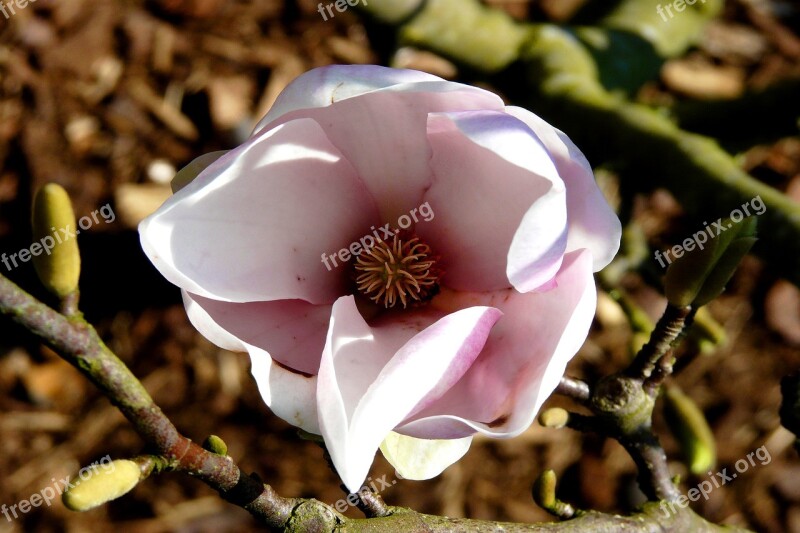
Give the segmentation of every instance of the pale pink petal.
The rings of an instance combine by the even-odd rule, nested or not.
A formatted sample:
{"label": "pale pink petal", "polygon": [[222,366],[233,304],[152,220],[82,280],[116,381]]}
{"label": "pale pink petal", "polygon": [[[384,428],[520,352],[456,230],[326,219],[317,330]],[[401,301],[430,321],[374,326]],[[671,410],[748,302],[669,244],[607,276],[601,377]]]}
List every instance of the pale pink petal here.
{"label": "pale pink petal", "polygon": [[468,369],[480,351],[493,325],[501,315],[496,309],[481,307],[460,310],[444,317],[420,332],[397,321],[388,322],[386,326],[372,328],[362,318],[352,297],[343,297],[334,304],[331,322],[318,377],[317,406],[321,431],[337,471],[347,487],[355,492],[366,476],[376,451],[388,433],[419,405],[443,395]]}
{"label": "pale pink petal", "polygon": [[432,166],[435,178],[425,197],[435,215],[432,221],[416,224],[416,232],[442,258],[440,265],[446,273],[443,284],[453,289],[471,291],[499,290],[513,285],[521,291],[533,290],[548,282],[558,271],[566,243],[566,196],[564,187],[546,150],[525,124],[502,112],[481,111],[429,115],[428,135],[433,151]]}
{"label": "pale pink petal", "polygon": [[[422,194],[430,186],[432,177],[429,162],[431,151],[426,134],[428,114],[435,112],[462,111],[488,109],[503,110],[503,102],[497,95],[481,89],[447,81],[420,81],[383,87],[354,97],[333,100],[325,107],[301,109],[284,114],[264,125],[267,130],[288,120],[300,117],[311,117],[321,125],[330,139],[354,167],[378,203],[382,222],[396,228],[397,219],[422,203]],[[342,90],[349,86],[345,83]]]}
{"label": "pale pink petal", "polygon": [[311,376],[294,372],[280,365],[270,357],[268,353],[255,346],[246,345],[247,350],[251,358],[251,371],[263,400],[273,413],[285,421],[310,433],[319,435],[321,431],[318,422],[318,416],[316,405],[317,376]]}
{"label": "pale pink petal", "polygon": [[300,373],[317,374],[330,320],[331,305],[315,305],[299,300],[283,300],[264,302],[224,302],[190,294],[184,291],[184,301],[190,321],[210,341],[223,348],[242,352],[244,344],[256,346],[267,352],[279,363]]}
{"label": "pale pink petal", "polygon": [[336,102],[377,90],[402,84],[430,81],[443,81],[439,77],[419,71],[399,69],[373,65],[332,65],[313,69],[301,75],[294,80],[282,91],[269,111],[257,124],[253,133],[259,132],[272,122],[289,113],[306,109],[326,107]]}
{"label": "pale pink petal", "polygon": [[191,293],[218,300],[239,301],[301,299],[314,303],[331,303],[346,290],[348,281],[345,269],[328,262],[329,270],[323,262],[322,254],[335,254],[363,235],[366,229],[379,221],[374,201],[351,166],[331,144],[318,124],[308,118],[288,123],[254,138],[224,155],[173,196],[154,214],[143,221],[139,227],[142,246],[153,263],[168,280]]}
{"label": "pale pink petal", "polygon": [[500,309],[505,314],[494,327],[482,353],[462,379],[440,399],[414,416],[414,421],[398,427],[395,431],[420,438],[460,438],[478,431],[494,437],[511,437],[523,432],[533,421],[543,403],[555,388],[567,365],[585,340],[595,312],[596,292],[592,275],[591,253],[583,250],[567,254],[561,269],[556,277],[557,287],[549,291],[521,294],[513,290],[501,291],[486,295],[457,293],[441,295],[434,303],[455,307],[486,305]]}
{"label": "pale pink petal", "polygon": [[[275,414],[289,423],[315,434],[320,434],[316,405],[316,377],[280,364],[262,347],[247,343],[252,333],[255,338],[261,338],[257,323],[260,316],[277,314],[270,307],[279,306],[282,302],[265,302],[252,304],[214,302],[183,291],[184,301],[190,321],[206,339],[225,349],[248,352],[251,358],[251,370],[263,399]],[[315,322],[319,317],[309,316],[309,325],[303,324],[301,314],[289,312],[284,324],[298,335],[306,330],[311,337],[318,337],[320,333],[315,330]],[[290,340],[279,336],[275,339],[262,339],[269,346]],[[238,318],[248,323],[241,326],[234,324]],[[318,366],[321,346],[316,351],[316,365]],[[316,349],[309,341],[305,347],[310,350]],[[325,328],[321,332],[324,343]],[[252,332],[246,331],[248,325],[252,328]]]}
{"label": "pale pink petal", "polygon": [[551,154],[560,174],[567,186],[567,199],[569,223],[569,230],[567,242],[567,252],[586,248],[592,252],[594,271],[599,271],[611,261],[619,249],[621,234],[621,222],[606,201],[596,184],[591,167],[583,154],[577,147],[564,133],[548,124],[539,117],[527,110],[518,107],[508,106],[506,111],[526,123],[539,137]]}

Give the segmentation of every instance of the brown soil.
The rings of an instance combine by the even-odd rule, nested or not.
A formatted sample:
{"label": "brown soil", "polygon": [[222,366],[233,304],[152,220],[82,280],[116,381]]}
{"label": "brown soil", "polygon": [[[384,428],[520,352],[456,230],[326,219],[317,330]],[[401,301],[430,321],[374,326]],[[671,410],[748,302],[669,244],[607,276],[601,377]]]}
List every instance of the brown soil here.
{"label": "brown soil", "polygon": [[[47,181],[58,181],[69,190],[79,217],[110,202],[119,216],[115,223],[96,223],[79,238],[83,256],[82,307],[111,347],[132,369],[183,433],[200,442],[212,432],[226,440],[232,457],[247,471],[254,471],[285,496],[313,497],[332,504],[344,496],[317,446],[299,439],[294,429],[272,415],[263,404],[249,373],[247,357],[218,350],[197,334],[185,317],[178,290],[159,277],[141,252],[134,225],[165,193],[154,181],[202,153],[238,144],[288,81],[309,68],[331,63],[386,63],[386,49],[352,10],[323,22],[312,0],[101,0],[37,0],[6,20],[0,13],[0,250],[10,253],[30,244],[29,208],[32,191]],[[709,519],[771,532],[800,531],[800,464],[789,433],[778,425],[779,378],[800,367],[800,292],[756,258],[747,258],[727,293],[709,306],[712,316],[726,328],[727,345],[689,360],[675,380],[705,411],[717,439],[720,471],[763,445],[770,453],[768,465],[758,463],[693,507]],[[391,484],[382,494],[388,503],[451,516],[520,521],[549,520],[531,500],[530,487],[540,471],[552,467],[560,477],[559,496],[579,507],[624,512],[641,502],[632,461],[617,443],[567,430],[551,430],[534,425],[521,437],[503,442],[477,438],[468,455],[438,478],[427,482],[400,481],[383,458],[376,459],[371,476]],[[0,327],[0,504],[13,505],[107,454],[115,458],[140,454],[142,442],[121,415],[76,371],[3,318]],[[724,18],[710,26],[701,48],[665,69],[662,83],[648,85],[641,98],[659,102],[706,95],[727,95],[799,73],[798,7],[782,2],[785,18],[759,19],[742,0],[729,2]],[[84,514],[71,513],[59,503],[34,509],[11,522],[0,516],[0,531],[240,531],[258,528],[247,512],[222,501],[205,485],[184,475],[167,474],[149,479],[124,498]],[[568,372],[591,380],[621,368],[627,361],[631,329],[611,304],[602,309],[589,339]],[[743,163],[754,175],[800,200],[800,140],[792,137],[747,145]],[[654,243],[672,242],[692,229],[681,225],[680,211],[664,192],[639,197],[636,218]],[[520,17],[566,19],[574,2],[492,1]],[[677,445],[659,414],[656,425],[685,491],[707,478],[689,475]],[[664,301],[636,275],[628,275],[623,284],[655,319]],[[28,263],[7,275],[46,300]],[[443,74],[455,68],[434,57],[412,57]],[[569,405],[555,397],[551,405]]]}

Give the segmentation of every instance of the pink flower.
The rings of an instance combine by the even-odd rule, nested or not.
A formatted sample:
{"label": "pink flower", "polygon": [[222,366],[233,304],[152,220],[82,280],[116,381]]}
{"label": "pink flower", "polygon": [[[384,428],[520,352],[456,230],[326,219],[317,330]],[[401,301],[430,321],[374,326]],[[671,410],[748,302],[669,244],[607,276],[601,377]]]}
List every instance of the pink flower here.
{"label": "pink flower", "polygon": [[371,66],[333,66],[310,71],[288,86],[245,143],[208,164],[212,156],[195,162],[187,172],[197,176],[140,225],[141,245],[165,278],[182,288],[188,315],[200,333],[222,348],[248,352],[263,399],[279,417],[307,431],[322,435],[340,476],[351,491],[360,488],[379,446],[402,476],[430,478],[466,453],[473,433],[510,438],[527,429],[586,337],[595,310],[596,292],[592,274],[610,262],[619,247],[620,223],[599,192],[587,160],[564,134],[524,109],[506,106],[492,93],[418,72]]}

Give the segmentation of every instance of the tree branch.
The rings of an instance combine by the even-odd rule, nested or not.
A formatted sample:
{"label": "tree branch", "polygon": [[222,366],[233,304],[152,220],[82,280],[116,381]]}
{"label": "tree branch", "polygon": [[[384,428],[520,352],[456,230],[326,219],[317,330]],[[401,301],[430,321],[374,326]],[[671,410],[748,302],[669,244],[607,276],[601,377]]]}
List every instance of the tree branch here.
{"label": "tree branch", "polygon": [[77,368],[117,406],[143,439],[157,450],[159,457],[139,457],[136,463],[148,470],[168,469],[189,473],[219,492],[224,499],[245,509],[273,530],[292,532],[380,532],[384,533],[416,531],[439,532],[463,531],[486,532],[533,532],[540,531],[599,532],[624,530],[634,532],[693,531],[732,531],[708,523],[689,509],[664,507],[650,502],[638,514],[628,517],[592,512],[586,512],[571,520],[554,524],[516,524],[432,516],[406,509],[385,506],[382,501],[368,497],[368,501],[362,501],[365,511],[375,517],[362,519],[348,519],[327,505],[315,500],[282,497],[254,475],[247,475],[228,457],[206,450],[182,435],[154,402],[142,385],[119,358],[106,347],[93,328],[77,314],[67,318],[34,298],[0,274],[0,311],[28,330]]}
{"label": "tree branch", "polygon": [[106,347],[93,328],[80,317],[65,317],[31,296],[5,277],[0,275],[0,311],[30,331],[79,370],[104,393],[133,425],[139,435],[169,462],[171,469],[187,472],[200,479],[219,492],[223,498],[243,507],[272,527],[281,527],[288,521],[299,501],[280,497],[269,487],[256,478],[245,475],[229,458],[209,452],[182,435],[154,402],[142,385],[121,360]]}

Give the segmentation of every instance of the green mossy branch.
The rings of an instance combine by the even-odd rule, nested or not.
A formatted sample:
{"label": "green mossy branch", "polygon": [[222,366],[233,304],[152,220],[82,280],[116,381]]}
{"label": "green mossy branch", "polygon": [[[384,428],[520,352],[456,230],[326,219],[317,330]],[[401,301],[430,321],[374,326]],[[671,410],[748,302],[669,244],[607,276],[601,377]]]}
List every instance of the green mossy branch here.
{"label": "green mossy branch", "polygon": [[[281,497],[255,476],[248,476],[228,457],[204,449],[182,435],[154,402],[142,385],[119,358],[104,345],[94,329],[79,316],[65,317],[34,298],[0,274],[0,314],[7,316],[25,328],[75,366],[102,391],[133,425],[139,435],[158,452],[157,456],[140,457],[136,461],[145,476],[155,472],[173,470],[191,474],[219,492],[222,498],[244,508],[272,530],[298,532],[401,532],[416,531],[439,532],[465,531],[484,532],[560,531],[575,532],[631,531],[638,532],[726,531],[709,523],[689,509],[677,508],[672,512],[658,504],[647,504],[641,512],[631,516],[621,516],[592,512],[582,513],[574,519],[554,524],[512,524],[424,515],[408,509],[384,508],[386,515],[365,519],[348,519],[327,505],[315,500]],[[640,467],[640,474],[646,478],[666,463],[656,442],[638,441],[625,436],[621,441],[632,454]],[[662,494],[675,501],[666,491],[655,489],[654,495]],[[665,472],[657,476],[669,483]]]}

